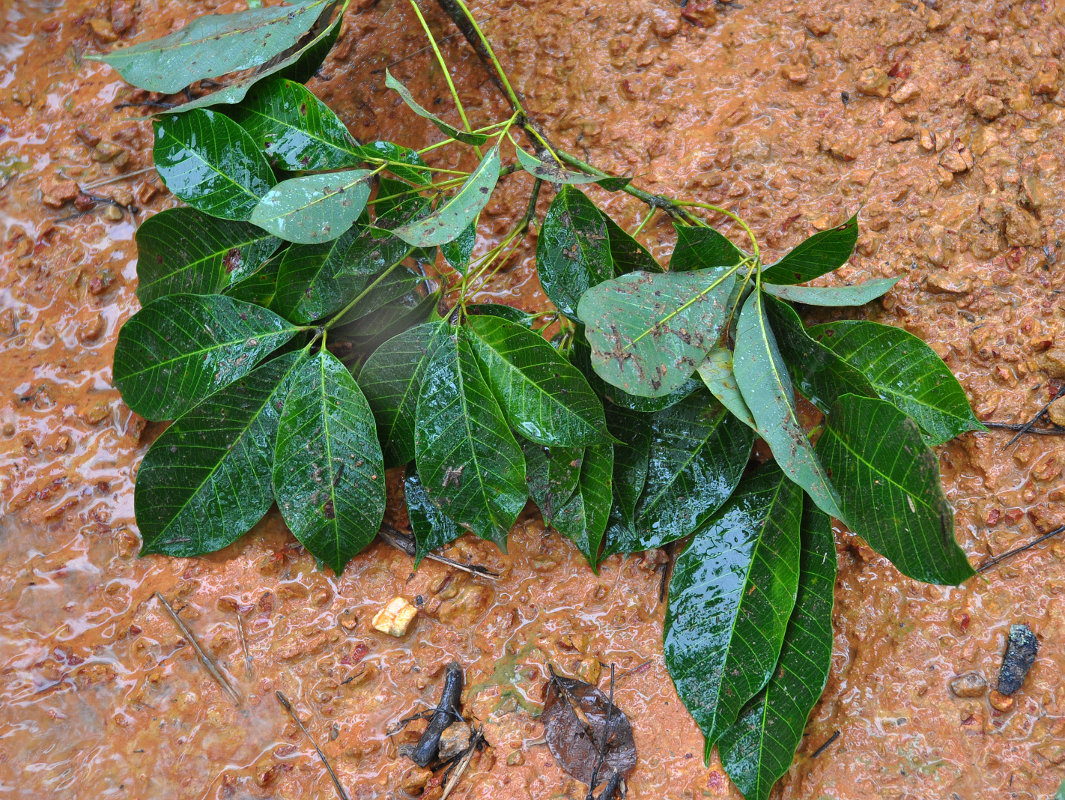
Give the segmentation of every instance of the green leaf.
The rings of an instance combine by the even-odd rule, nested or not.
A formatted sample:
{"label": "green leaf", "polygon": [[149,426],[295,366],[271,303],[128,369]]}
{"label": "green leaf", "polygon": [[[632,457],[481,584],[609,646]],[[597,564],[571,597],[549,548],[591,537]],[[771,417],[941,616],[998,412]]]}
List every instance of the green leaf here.
{"label": "green leaf", "polygon": [[607,407],[607,418],[609,431],[615,438],[614,455],[613,487],[619,511],[624,519],[631,523],[635,518],[635,510],[646,484],[650,462],[651,428],[647,415],[611,405]]}
{"label": "green leaf", "polygon": [[396,91],[407,106],[419,116],[428,120],[447,136],[465,144],[476,146],[484,144],[490,140],[490,135],[466,132],[451,125],[430,112],[420,105],[413,97],[407,88],[386,69],[385,80],[386,87]]}
{"label": "green leaf", "polygon": [[216,293],[256,271],[280,247],[281,241],[249,224],[215,219],[186,206],[165,210],[150,217],[141,224],[136,233],[138,253],[138,278],[137,297],[143,305],[169,294],[179,293],[206,294]]}
{"label": "green leaf", "polygon": [[631,394],[649,397],[659,397],[672,393],[687,381],[717,342],[727,315],[727,302],[736,278],[729,267],[720,267],[713,270],[655,274],[642,272],[630,273],[592,287],[581,297],[577,314],[585,324],[595,370],[607,382]]}
{"label": "green leaf", "polygon": [[813,235],[801,243],[773,265],[763,269],[761,282],[776,284],[794,284],[806,282],[836,269],[846,263],[853,251],[858,237],[857,214],[841,225]]}
{"label": "green leaf", "polygon": [[276,311],[274,304],[276,295],[278,274],[280,265],[287,250],[283,250],[270,258],[254,272],[228,287],[223,292],[234,299],[255,304]]}
{"label": "green leaf", "polygon": [[585,455],[585,447],[548,447],[524,440],[521,444],[526,463],[526,475],[530,496],[539,509],[545,523],[550,525],[558,513],[575,495],[579,487],[581,468]]}
{"label": "green leaf", "polygon": [[928,444],[940,444],[967,431],[987,430],[973,414],[963,389],[949,369],[932,349],[917,337],[902,329],[865,321],[844,321],[813,326],[808,331],[810,335],[864,375],[881,398],[895,405],[914,420],[925,431]]}
{"label": "green leaf", "polygon": [[862,373],[843,360],[831,350],[809,336],[797,314],[789,305],[773,297],[766,297],[764,302],[781,356],[788,368],[791,376],[800,393],[825,413],[844,394],[876,395],[871,385]]}
{"label": "green leaf", "polygon": [[745,479],[725,506],[696,535],[676,563],[670,585],[664,632],[665,662],[680,697],[706,737],[705,759],[722,733],[735,722],[744,704],[763,688],[773,673],[796,597],[801,545],[802,491],[770,462]]}
{"label": "green leaf", "polygon": [[678,272],[712,268],[722,266],[733,266],[739,264],[744,257],[744,253],[732,243],[729,239],[712,228],[676,225],[678,239],[669,263],[670,271]]}
{"label": "green leaf", "polygon": [[477,238],[477,219],[475,219],[455,239],[441,245],[441,251],[450,266],[461,274],[465,275],[468,267]]}
{"label": "green leaf", "polygon": [[902,277],[870,280],[856,285],[833,288],[766,284],[762,287],[767,293],[784,300],[810,305],[835,307],[842,306],[861,306],[883,295],[891,289]]}
{"label": "green leaf", "polygon": [[832,614],[837,561],[830,518],[807,501],[804,507],[801,527],[802,549],[795,607],[787,627],[777,667],[765,689],[744,710],[736,724],[724,732],[718,744],[722,764],[732,780],[747,800],[768,800],[773,784],[789,770],[810,714],[825,687],[830,670],[833,645]]}
{"label": "green leaf", "polygon": [[273,172],[252,138],[237,124],[220,113],[198,109],[180,115],[168,114],[155,122],[154,158],[156,170],[170,191],[193,207],[211,216],[234,220],[248,220],[259,201],[275,183]]}
{"label": "green leaf", "polygon": [[337,330],[346,336],[357,337],[378,333],[379,329],[372,326],[372,317],[376,312],[384,310],[391,304],[400,302],[410,297],[425,280],[423,276],[416,274],[404,266],[398,266],[376,277],[367,288],[364,295],[353,307],[346,311],[337,324]]}
{"label": "green leaf", "polygon": [[389,170],[398,177],[416,184],[427,185],[431,182],[431,174],[426,167],[425,162],[417,152],[408,148],[386,141],[377,141],[366,144],[360,145],[360,151],[365,159],[370,160],[378,159],[389,162]]}
{"label": "green leaf", "polygon": [[120,331],[114,357],[113,380],[122,393],[124,402],[136,413],[150,420],[169,420],[182,415],[209,395],[251,371],[259,360],[291,339],[299,328],[266,309],[222,295],[197,295],[177,294],[164,297],[147,305],[125,322]]}
{"label": "green leaf", "polygon": [[1065,800],[1065,781],[1063,781],[1057,792],[1056,796],[1056,800]]}
{"label": "green leaf", "polygon": [[662,268],[647,249],[623,229],[608,215],[604,213],[604,219],[606,224],[609,241],[610,252],[613,260],[615,274],[621,274],[638,271],[653,272],[663,272]]}
{"label": "green leaf", "polygon": [[538,236],[536,257],[538,278],[545,293],[558,310],[572,319],[577,318],[577,307],[582,296],[592,287],[615,276],[605,215],[579,190],[565,185],[552,202],[546,214]]}
{"label": "green leaf", "polygon": [[532,329],[534,321],[537,317],[514,307],[492,303],[469,303],[465,308],[467,315],[476,315],[497,316],[528,329]]}
{"label": "green leaf", "polygon": [[275,77],[260,83],[234,111],[234,120],[246,130],[274,166],[291,171],[329,170],[357,166],[362,160],[359,145],[333,111],[301,84]]}
{"label": "green leaf", "polygon": [[524,457],[488,384],[482,374],[466,331],[460,328],[442,336],[423,376],[417,409],[415,448],[418,473],[428,494],[450,518],[463,527],[505,549],[506,535],[524,506],[527,497]]}
{"label": "green leaf", "polygon": [[741,394],[733,369],[733,353],[723,346],[718,346],[711,350],[706,359],[698,368],[700,378],[716,399],[724,405],[734,416],[753,429],[755,428],[755,421]]}
{"label": "green leaf", "polygon": [[370,408],[346,366],[324,349],[305,361],[293,376],[280,421],[273,472],[273,483],[278,506],[291,532],[314,556],[340,574],[345,564],[375,538],[382,522],[385,505],[385,480],[383,460]]}
{"label": "green leaf", "polygon": [[356,225],[334,240],[320,244],[293,245],[286,252],[279,269],[276,305],[279,312],[293,321],[308,322],[321,319],[341,309],[369,284],[371,278],[406,257],[410,247],[398,240],[381,234],[369,226]]}
{"label": "green leaf", "polygon": [[827,473],[817,457],[804,429],[798,419],[793,386],[765,311],[762,293],[755,291],[745,301],[739,317],[734,353],[733,370],[742,395],[755,420],[757,433],[765,440],[781,468],[787,476],[804,488],[821,509],[837,519],[844,519],[838,507],[838,496]]}
{"label": "green leaf", "polygon": [[464,535],[462,529],[449,519],[429,497],[415,472],[411,470],[404,479],[404,492],[407,510],[416,545],[414,564],[416,569],[428,553],[443,547]]}
{"label": "green leaf", "polygon": [[[348,0],[342,2],[327,2],[321,15],[309,31],[296,43],[266,63],[249,77],[175,107],[171,113],[183,113],[193,109],[241,102],[252,88],[266,78],[275,75],[304,83],[315,74],[336,42],[343,20],[343,10],[348,6]],[[334,18],[333,13],[339,6],[341,10]]]}
{"label": "green leaf", "polygon": [[374,413],[379,437],[387,463],[392,466],[406,464],[414,458],[416,413],[423,375],[435,349],[433,341],[445,328],[439,323],[425,323],[409,329],[386,341],[366,359],[358,376],[358,381]]}
{"label": "green leaf", "polygon": [[832,408],[817,447],[821,461],[834,477],[848,526],[875,550],[889,559],[906,576],[927,582],[948,585],[959,584],[975,574],[954,537],[954,514],[942,491],[937,457],[923,441],[915,423],[891,404],[879,399],[845,395]]}
{"label": "green leaf", "polygon": [[172,94],[199,80],[259,66],[294,45],[314,24],[321,14],[326,0],[308,0],[289,6],[252,9],[229,14],[201,16],[174,34],[117,50],[103,56],[87,56],[91,60],[99,60],[115,68],[127,82],[149,91]]}
{"label": "green leaf", "polygon": [[171,424],[150,447],[137,472],[134,501],[137,524],[143,541],[141,554],[156,553],[187,557],[217,551],[236,541],[265,515],[275,500],[270,476],[281,405],[288,388],[288,378],[300,360],[300,353],[287,353],[262,365],[244,377],[212,395]]}
{"label": "green leaf", "polygon": [[491,148],[474,171],[455,195],[445,200],[431,213],[424,217],[394,229],[396,236],[417,247],[429,247],[441,245],[458,237],[478,215],[488,201],[498,180],[500,168],[499,150],[497,145]]}
{"label": "green leaf", "polygon": [[575,172],[563,168],[560,164],[550,161],[543,161],[519,147],[515,147],[516,158],[521,168],[535,177],[553,184],[564,184],[575,185],[593,183],[597,182],[600,178],[585,173]]}
{"label": "green leaf", "polygon": [[370,193],[369,170],[354,169],[340,172],[311,174],[282,181],[267,192],[251,213],[250,221],[287,241],[308,244],[323,242],[338,238],[354,224],[364,209]]}
{"label": "green leaf", "polygon": [[588,446],[581,462],[579,482],[577,490],[569,500],[556,510],[550,522],[552,527],[573,542],[596,572],[599,561],[598,555],[610,515],[613,500],[612,491],[613,448],[610,443]]}
{"label": "green leaf", "polygon": [[650,416],[650,441],[646,478],[634,515],[632,528],[619,532],[608,541],[606,553],[633,552],[659,547],[693,533],[728,499],[739,482],[750,457],[754,438],[751,430],[713,401],[702,390],[673,407]]}
{"label": "green leaf", "polygon": [[512,427],[530,440],[547,446],[580,447],[603,441],[606,436],[606,424],[602,405],[579,370],[567,361],[538,334],[500,317],[483,315],[468,317],[466,325],[473,335],[470,339],[488,381],[496,395]]}

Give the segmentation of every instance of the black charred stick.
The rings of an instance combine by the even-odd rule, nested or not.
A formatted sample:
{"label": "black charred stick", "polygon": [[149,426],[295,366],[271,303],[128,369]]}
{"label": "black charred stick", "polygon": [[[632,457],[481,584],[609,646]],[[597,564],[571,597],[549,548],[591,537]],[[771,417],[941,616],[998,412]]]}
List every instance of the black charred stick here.
{"label": "black charred stick", "polygon": [[996,689],[1003,695],[1011,695],[1020,689],[1038,653],[1039,643],[1031,628],[1026,624],[1015,624],[1010,626],[1007,647],[1000,670]]}
{"label": "black charred stick", "polygon": [[426,767],[436,759],[439,749],[441,735],[448,726],[461,718],[459,707],[464,684],[464,677],[461,665],[452,661],[446,666],[444,686],[440,702],[427,727],[410,756],[411,760],[421,767]]}
{"label": "black charred stick", "polygon": [[[620,772],[614,771],[601,794],[598,796],[598,800],[615,800],[621,790],[623,779]],[[624,796],[623,791],[620,796]]]}

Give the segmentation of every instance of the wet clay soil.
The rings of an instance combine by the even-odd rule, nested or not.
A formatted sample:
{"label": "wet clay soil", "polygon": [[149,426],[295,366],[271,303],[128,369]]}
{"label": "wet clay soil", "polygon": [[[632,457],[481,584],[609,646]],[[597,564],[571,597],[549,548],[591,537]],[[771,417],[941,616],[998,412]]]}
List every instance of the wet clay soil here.
{"label": "wet clay soil", "polygon": [[[139,221],[173,202],[151,171],[87,191],[125,207],[78,198],[78,187],[151,166],[151,127],[115,104],[138,97],[107,68],[81,59],[120,40],[152,39],[217,6],[173,0],[0,0],[0,795],[11,797],[144,798],[333,797],[328,777],[272,692],[285,692],[355,798],[439,796],[427,773],[398,756],[387,725],[435,701],[446,662],[467,664],[466,709],[484,723],[490,748],[475,758],[455,798],[583,797],[583,789],[553,765],[537,720],[547,663],[594,681],[602,663],[618,665],[617,701],[632,720],[640,761],[629,783],[630,798],[724,797],[733,792],[716,761],[703,766],[701,737],[675,696],[661,656],[660,552],[608,560],[598,577],[530,512],[518,523],[508,556],[469,536],[448,550],[503,572],[494,585],[427,562],[412,577],[409,557],[381,545],[367,550],[339,576],[319,571],[273,514],[231,549],[206,559],[139,558],[131,495],[136,465],[156,430],[129,413],[109,379],[117,327],[136,310],[134,230]],[[860,209],[863,233],[845,280],[903,275],[897,287],[867,313],[928,340],[959,377],[981,419],[1016,422],[1029,418],[1065,380],[1065,163],[1065,100],[1059,63],[1065,49],[1065,3],[831,1],[805,4],[778,0],[722,5],[690,0],[686,14],[669,0],[500,0],[472,4],[534,116],[567,148],[644,186],[733,207],[750,222],[771,256]],[[1053,541],[953,590],[912,583],[842,531],[833,673],[781,795],[785,798],[1048,798],[1065,777],[1065,543]],[[1006,450],[1007,432],[966,435],[938,451],[961,542],[975,564],[1065,522],[1064,450],[1055,437],[1028,437]],[[312,85],[362,138],[379,136],[418,146],[438,138],[381,88],[386,65],[433,108],[450,109],[443,83],[404,2],[383,0],[350,9],[341,43]],[[1027,621],[1042,642],[1039,656],[1021,692],[993,708],[979,678],[993,685],[1008,626]],[[505,114],[492,85],[460,37],[443,44],[473,119],[489,123]],[[241,689],[242,708],[229,703],[152,595],[164,594]],[[531,309],[542,305],[530,243],[484,295]],[[529,185],[515,175],[487,210],[484,248],[524,209]],[[402,640],[371,629],[374,611],[397,594],[421,604],[417,622]],[[597,197],[628,226],[644,211],[630,197]],[[668,225],[651,223],[643,239],[661,255],[672,247]],[[452,30],[427,2],[430,22],[442,37]],[[950,691],[953,678],[971,672],[962,694]],[[838,729],[840,736],[815,759],[812,754]]]}

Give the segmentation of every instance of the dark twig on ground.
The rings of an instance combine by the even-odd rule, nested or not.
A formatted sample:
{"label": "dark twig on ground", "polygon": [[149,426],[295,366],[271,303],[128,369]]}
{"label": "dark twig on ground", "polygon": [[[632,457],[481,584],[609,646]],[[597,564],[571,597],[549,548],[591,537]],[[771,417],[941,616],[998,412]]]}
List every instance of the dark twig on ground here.
{"label": "dark twig on ground", "polygon": [[446,783],[442,794],[440,800],[446,800],[450,795],[461,779],[471,760],[473,755],[477,750],[483,740],[483,727],[477,730],[471,738],[468,748],[455,768],[451,773]]}
{"label": "dark twig on ground", "polygon": [[1065,384],[1062,384],[1052,398],[1035,414],[1031,420],[1018,429],[1016,433],[1003,447],[1004,449],[1010,446],[1025,434],[1031,432],[1034,427],[1044,415],[1046,415],[1051,405],[1057,400],[1065,395]]}
{"label": "dark twig on ground", "polygon": [[460,705],[464,682],[462,666],[456,662],[450,662],[445,669],[445,679],[440,701],[430,720],[429,724],[410,755],[411,760],[421,767],[426,767],[437,758],[441,736],[446,728],[456,721],[461,721]]}
{"label": "dark twig on ground", "polygon": [[[378,533],[384,541],[412,557],[416,556],[417,546],[413,536],[404,533],[388,525],[384,525]],[[483,566],[465,563],[429,552],[424,556],[429,559],[450,566],[465,572],[492,580],[498,580],[501,575]]]}
{"label": "dark twig on ground", "polygon": [[241,614],[238,609],[236,613],[238,629],[245,661],[246,671],[249,678],[252,676],[252,663],[247,643],[245,631]]}
{"label": "dark twig on ground", "polygon": [[823,744],[816,749],[811,756],[811,759],[816,758],[822,754],[828,747],[840,737],[841,732],[838,728]]}
{"label": "dark twig on ground", "polygon": [[1034,427],[1029,423],[1015,423],[985,422],[984,425],[989,428],[999,430],[1006,430],[1019,432],[1022,434],[1045,435],[1065,435],[1065,427],[1056,426],[1047,428],[1043,427]]}
{"label": "dark twig on ground", "polygon": [[983,573],[1001,562],[1018,554],[1033,548],[1053,537],[1065,531],[1065,524],[1057,528],[1046,533],[1026,544],[1013,549],[992,558],[980,565],[977,571]]}
{"label": "dark twig on ground", "polygon": [[341,800],[350,800],[348,795],[325,755],[303,724],[292,707],[289,701],[281,691],[274,691],[279,702],[295,722],[306,738],[312,745],[331,778],[334,785]]}
{"label": "dark twig on ground", "polygon": [[154,592],[156,597],[181,633],[192,646],[201,663],[211,676],[236,705],[240,706],[242,702],[240,694],[220,669],[201,646],[191,631],[181,619],[173,608],[159,592]]}

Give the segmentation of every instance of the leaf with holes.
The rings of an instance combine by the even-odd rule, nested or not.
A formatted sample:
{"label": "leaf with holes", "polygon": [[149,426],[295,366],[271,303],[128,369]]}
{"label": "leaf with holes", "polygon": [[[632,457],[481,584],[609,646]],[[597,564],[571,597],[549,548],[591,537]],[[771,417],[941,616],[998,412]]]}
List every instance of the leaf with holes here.
{"label": "leaf with holes", "polygon": [[710,270],[655,274],[642,272],[630,273],[590,288],[581,298],[577,314],[585,324],[594,370],[608,383],[634,395],[658,398],[672,393],[686,382],[716,344],[727,316],[727,304],[736,277],[729,267]]}
{"label": "leaf with holes", "polygon": [[959,584],[975,574],[955,538],[953,512],[944,495],[940,480],[938,459],[922,439],[917,424],[891,404],[879,399],[845,395],[832,408],[817,446],[818,454],[839,488],[841,504],[849,527],[875,550],[889,559],[903,574],[921,581],[946,585]]}
{"label": "leaf with holes", "polygon": [[765,292],[786,301],[818,306],[839,307],[864,305],[888,292],[901,278],[871,280],[857,285],[838,287],[817,287],[764,284],[763,288]]}
{"label": "leaf with holes", "polygon": [[308,244],[330,241],[342,235],[353,225],[365,208],[370,192],[369,172],[363,168],[338,172],[312,174],[282,181],[267,192],[251,212],[250,221],[287,241]]}
{"label": "leaf with holes", "polygon": [[603,441],[606,437],[606,424],[602,405],[579,370],[567,361],[540,335],[500,317],[483,315],[467,317],[466,326],[472,334],[470,339],[488,381],[496,395],[512,427],[531,441],[548,446],[581,447]]}
{"label": "leaf with holes", "polygon": [[357,166],[363,160],[359,145],[333,111],[301,84],[282,78],[272,78],[260,83],[233,112],[234,120],[246,130],[276,168],[292,171],[331,170]]}
{"label": "leaf with holes", "polygon": [[327,0],[305,0],[291,6],[260,8],[222,15],[213,14],[200,17],[178,31],[162,38],[115,50],[105,55],[88,57],[108,64],[117,70],[127,82],[146,90],[168,94],[175,93],[197,81],[259,66],[294,45],[318,21]]}
{"label": "leaf with holes", "polygon": [[605,215],[581,191],[565,185],[552,202],[544,219],[538,236],[537,251],[537,273],[544,292],[559,311],[571,318],[577,318],[577,307],[583,295],[592,287],[612,278],[615,273]]}
{"label": "leaf with holes", "polygon": [[385,74],[385,86],[397,92],[405,104],[419,116],[429,121],[447,136],[465,144],[476,146],[487,143],[491,137],[486,134],[473,133],[461,130],[449,124],[420,105],[406,87],[399,81],[386,69]]}
{"label": "leaf with holes", "polygon": [[222,114],[206,110],[195,110],[179,115],[167,114],[154,123],[155,136],[154,157],[156,170],[170,191],[193,207],[211,216],[234,220],[248,220],[261,199],[275,183],[273,172],[252,138],[237,124]]}
{"label": "leaf with holes", "polygon": [[776,263],[763,269],[761,282],[784,285],[802,283],[813,279],[836,269],[846,263],[853,251],[858,237],[857,214],[844,223],[834,228],[817,233],[802,242]]}
{"label": "leaf with holes", "polygon": [[777,667],[765,689],[746,707],[735,725],[725,731],[718,743],[722,764],[736,786],[748,800],[768,800],[773,784],[787,772],[802,738],[806,722],[827,682],[833,649],[832,613],[837,561],[831,520],[807,500],[803,513],[801,528],[802,547],[796,603],[786,630]]}
{"label": "leaf with holes", "polygon": [[346,367],[333,354],[323,350],[304,361],[292,377],[291,389],[285,399],[278,432],[273,469],[273,484],[279,510],[292,533],[314,556],[340,574],[345,564],[377,536],[385,508],[385,480],[383,460],[370,407]]}
{"label": "leaf with holes", "polygon": [[280,247],[280,240],[247,223],[215,219],[187,206],[165,210],[146,219],[135,232],[138,254],[137,272],[138,276],[137,297],[143,305],[164,296],[177,293],[206,294],[216,293],[256,271]]}
{"label": "leaf with holes", "polygon": [[844,321],[813,326],[808,331],[811,336],[865,376],[880,397],[893,404],[917,422],[929,444],[940,444],[967,431],[987,430],[972,412],[964,390],[949,369],[932,349],[917,337],[902,329],[866,321]]}
{"label": "leaf with holes", "polygon": [[120,331],[114,355],[113,380],[122,393],[124,402],[136,413],[150,420],[169,420],[183,414],[209,395],[251,371],[259,360],[291,339],[299,328],[266,309],[222,295],[198,295],[176,294],[152,302],[127,320]]}
{"label": "leaf with holes", "polygon": [[463,530],[445,515],[426,493],[416,472],[412,471],[404,478],[404,493],[409,520],[416,544],[414,564],[415,569],[427,554],[445,546],[462,536]]}
{"label": "leaf with holes", "polygon": [[447,516],[463,527],[505,549],[507,533],[525,504],[527,496],[524,457],[488,384],[483,376],[467,331],[460,327],[442,335],[423,375],[416,416],[415,457],[419,476],[428,494]]}
{"label": "leaf with holes", "polygon": [[743,480],[730,500],[696,535],[676,563],[670,585],[664,632],[665,661],[678,693],[705,736],[705,760],[721,734],[735,722],[743,706],[763,688],[773,673],[796,597],[800,555],[800,526],[803,492],[770,462]]}
{"label": "leaf with holes", "polygon": [[844,519],[838,505],[838,496],[827,472],[818,459],[798,417],[793,386],[766,313],[763,294],[755,291],[746,300],[739,316],[734,353],[733,370],[744,401],[756,422],[756,431],[766,442],[784,473],[807,491],[821,509],[837,519]]}
{"label": "leaf with holes", "polygon": [[196,556],[223,549],[253,527],[273,505],[274,497],[270,474],[281,407],[289,385],[289,378],[301,360],[300,353],[287,353],[262,365],[244,377],[205,399],[167,428],[147,451],[137,473],[134,500],[135,514],[142,541],[142,554],[159,553],[175,556]]}

